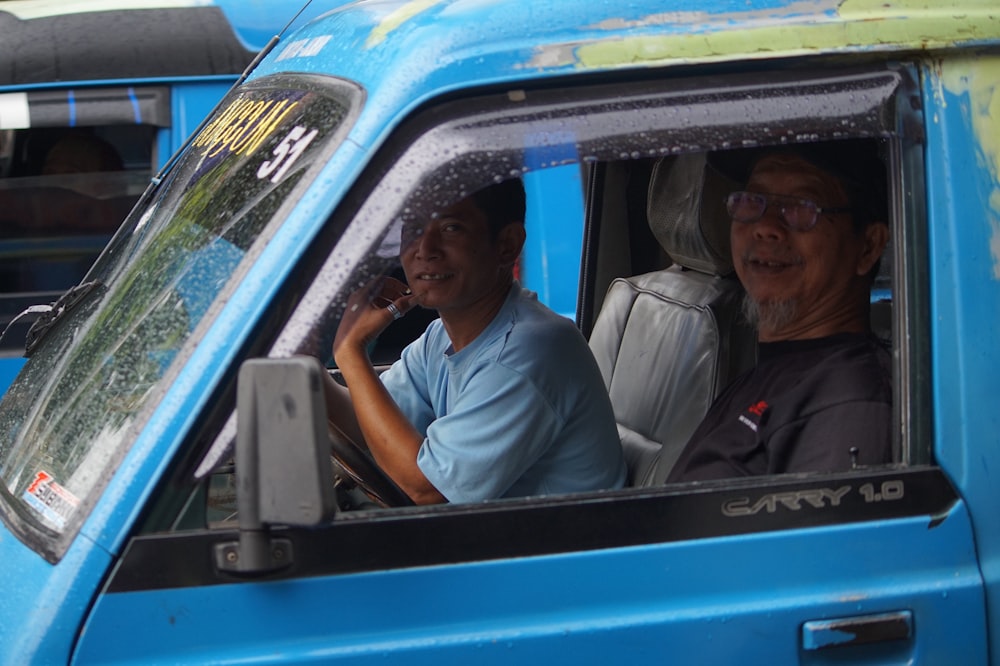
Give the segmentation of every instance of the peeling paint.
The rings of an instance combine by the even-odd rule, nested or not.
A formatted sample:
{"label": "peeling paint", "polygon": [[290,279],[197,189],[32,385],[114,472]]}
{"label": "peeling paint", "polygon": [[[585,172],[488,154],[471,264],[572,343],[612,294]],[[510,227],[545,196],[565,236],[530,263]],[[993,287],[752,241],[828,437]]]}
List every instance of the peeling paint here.
{"label": "peeling paint", "polygon": [[720,22],[737,21],[744,17],[756,20],[785,19],[794,16],[808,16],[815,20],[819,16],[825,13],[833,14],[843,0],[801,0],[777,8],[753,10],[746,12],[722,14],[705,11],[670,11],[648,15],[640,20],[627,21],[623,19],[608,19],[590,27],[603,30],[616,31],[647,26],[663,25],[686,26],[690,29],[708,28],[714,25],[718,26]]}
{"label": "peeling paint", "polygon": [[979,0],[975,2],[931,2],[914,0],[802,0],[777,9],[753,9],[741,12],[715,13],[704,11],[656,13],[637,21],[609,19],[583,29],[606,31],[633,30],[637,32],[648,26],[673,27],[672,33],[653,35],[639,34],[541,47],[527,67],[573,66],[584,68],[709,61],[732,58],[756,58],[800,55],[822,51],[926,49],[949,47],[959,43],[994,40],[1000,37],[1000,10],[994,0]]}
{"label": "peeling paint", "polygon": [[954,95],[967,95],[969,102],[969,113],[973,134],[976,138],[977,158],[991,176],[992,189],[989,195],[991,237],[990,250],[993,261],[993,277],[1000,281],[1000,58],[964,58],[950,60],[948,65],[941,73],[942,84],[948,92]]}
{"label": "peeling paint", "polygon": [[935,17],[947,21],[957,16],[980,16],[992,14],[996,15],[1000,9],[995,0],[896,0],[889,2],[882,0],[842,0],[839,13],[842,18],[858,18],[862,17],[881,18],[905,18],[917,15],[924,17]]}
{"label": "peeling paint", "polygon": [[391,32],[398,28],[407,21],[436,5],[440,4],[446,0],[413,0],[404,4],[387,15],[372,31],[365,43],[365,48],[372,48],[383,42]]}

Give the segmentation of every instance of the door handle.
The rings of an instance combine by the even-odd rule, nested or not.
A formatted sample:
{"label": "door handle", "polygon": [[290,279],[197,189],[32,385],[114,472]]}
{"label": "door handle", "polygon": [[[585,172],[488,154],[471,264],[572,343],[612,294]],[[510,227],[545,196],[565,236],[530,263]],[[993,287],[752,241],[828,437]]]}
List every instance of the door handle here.
{"label": "door handle", "polygon": [[804,650],[820,650],[838,647],[854,646],[882,642],[911,639],[913,630],[912,611],[906,610],[886,613],[824,620],[806,621],[802,627],[802,645]]}

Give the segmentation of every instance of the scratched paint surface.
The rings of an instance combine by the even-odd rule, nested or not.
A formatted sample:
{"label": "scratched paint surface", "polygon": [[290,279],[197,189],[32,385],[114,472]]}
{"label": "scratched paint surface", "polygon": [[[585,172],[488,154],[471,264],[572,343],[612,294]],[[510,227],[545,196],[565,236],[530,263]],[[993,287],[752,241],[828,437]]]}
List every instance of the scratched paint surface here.
{"label": "scratched paint surface", "polygon": [[768,57],[849,50],[909,47],[924,49],[949,46],[957,42],[985,40],[996,36],[1000,30],[1000,11],[992,0],[981,0],[974,3],[901,1],[888,3],[875,0],[806,0],[781,7],[722,13],[704,11],[659,13],[648,16],[641,21],[605,21],[596,26],[610,30],[656,26],[668,28],[664,34],[621,36],[609,40],[571,45],[563,44],[540,49],[531,66],[544,66],[573,63],[583,67],[602,67],[673,61],[707,61],[740,55],[744,57]]}
{"label": "scratched paint surface", "polygon": [[[863,49],[934,48],[1000,36],[1000,12],[994,0],[953,1],[909,0],[798,0],[784,4],[753,7],[738,11],[676,9],[646,14],[638,18],[611,18],[588,24],[582,19],[580,41],[556,41],[538,46],[531,60],[521,64],[520,68],[575,67],[609,67],[659,63],[707,61],[732,57],[767,57]],[[378,20],[365,41],[365,49],[376,47],[403,24],[427,21],[428,9],[446,6],[457,11],[475,12],[491,2],[448,2],[444,0],[411,0],[401,3]],[[582,37],[583,32],[606,34],[607,38]],[[677,2],[678,7],[697,4]]]}
{"label": "scratched paint surface", "polygon": [[942,84],[947,92],[956,97],[967,99],[972,132],[976,140],[977,161],[990,173],[991,191],[989,195],[990,250],[993,262],[993,278],[1000,280],[1000,58],[970,58],[955,61],[942,74]]}

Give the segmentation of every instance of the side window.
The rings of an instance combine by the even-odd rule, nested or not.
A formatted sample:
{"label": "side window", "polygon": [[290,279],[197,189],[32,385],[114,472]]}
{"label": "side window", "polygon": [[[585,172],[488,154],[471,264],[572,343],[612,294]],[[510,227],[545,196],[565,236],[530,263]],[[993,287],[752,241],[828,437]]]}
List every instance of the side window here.
{"label": "side window", "polygon": [[[370,191],[355,193],[329,224],[344,231],[305,280],[307,288],[268,353],[275,358],[304,353],[330,362],[330,345],[351,293],[371,281],[398,275],[402,231],[413,221],[429,219],[473,192],[510,178],[565,167],[570,153],[588,179],[587,218],[580,261],[556,268],[581,276],[577,322],[600,365],[612,402],[629,469],[628,486],[600,511],[635,511],[634,502],[650,502],[651,516],[670,507],[696,505],[721,532],[798,525],[783,513],[807,505],[863,507],[911,496],[907,484],[897,478],[869,480],[924,460],[926,415],[913,415],[906,406],[924,399],[908,377],[922,362],[905,340],[924,334],[907,272],[922,261],[919,231],[923,222],[904,198],[921,196],[918,138],[899,133],[899,115],[915,111],[896,100],[910,92],[910,69],[864,72],[786,75],[782,80],[741,76],[702,92],[698,81],[655,82],[638,92],[620,86],[549,95],[539,91],[516,103],[506,95],[447,105],[410,123],[398,137],[405,150],[381,157],[385,173]],[[744,225],[772,213],[782,228],[830,223],[847,203],[805,191],[782,192],[774,183],[747,184],[748,171],[724,166],[749,154],[747,150],[791,145],[873,148],[883,166],[884,209],[880,213],[891,238],[866,287],[864,309],[884,350],[891,399],[878,406],[887,414],[885,450],[872,458],[846,441],[836,443],[840,462],[831,467],[789,467],[784,471],[816,473],[808,477],[774,476],[766,465],[735,484],[724,475],[674,479],[671,473],[716,396],[758,360],[757,329],[744,316],[744,290],[731,246],[730,219],[741,214]],[[231,518],[232,427],[218,433],[198,469],[214,519]],[[401,348],[421,333],[434,313],[428,311],[393,324],[372,345],[372,359],[383,367],[398,358]],[[657,525],[641,539],[687,538],[694,527]],[[774,272],[799,260],[795,257],[754,257],[757,270]],[[673,481],[714,480],[708,495]],[[561,225],[558,206],[542,209],[542,224]],[[375,507],[357,496],[340,504],[345,512]],[[548,506],[545,497],[507,501],[511,507]],[[490,520],[503,522],[503,504],[489,504]],[[345,499],[353,485],[349,474],[338,474]],[[791,483],[790,500],[774,499]],[[361,260],[353,250],[361,245],[370,249]],[[710,128],[691,120],[710,117]]]}

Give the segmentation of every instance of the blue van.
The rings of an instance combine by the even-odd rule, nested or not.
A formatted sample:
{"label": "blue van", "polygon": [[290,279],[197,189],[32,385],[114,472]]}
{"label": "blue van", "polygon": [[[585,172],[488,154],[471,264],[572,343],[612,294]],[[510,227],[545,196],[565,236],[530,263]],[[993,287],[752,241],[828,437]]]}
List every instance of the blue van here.
{"label": "blue van", "polygon": [[8,329],[0,342],[0,391],[4,390],[23,364],[24,336],[36,313],[17,319],[28,307],[48,304],[80,281],[154,175],[180,147],[271,38],[295,16],[295,7],[282,2],[137,2],[112,4],[86,0],[58,4],[41,0],[18,0],[0,6],[0,155],[0,330]]}
{"label": "blue van", "polygon": [[[444,663],[1000,664],[1000,493],[990,471],[1000,464],[996,330],[1000,330],[1000,127],[997,120],[1000,19],[992,0],[968,0],[930,9],[927,3],[636,0],[584,3],[568,0],[361,0],[339,8],[313,3],[316,18],[287,35],[219,105],[153,188],[148,188],[85,278],[32,328],[27,363],[0,402],[0,648],[5,663]],[[399,269],[400,229],[492,183],[569,167],[582,174],[586,195],[577,260],[559,269],[579,278],[575,317],[604,373],[630,470],[627,488],[422,507],[393,492],[377,465],[328,430],[319,380],[339,373],[330,361],[330,340],[355,288]],[[891,235],[871,313],[873,328],[893,353],[893,461],[842,472],[755,476],[704,482],[666,483],[671,463],[719,390],[755,358],[755,335],[738,316],[741,289],[723,248],[729,221],[718,209],[734,185],[712,165],[736,148],[847,141],[877,145],[886,167]],[[371,358],[380,366],[391,363],[425,324],[409,314],[376,339]],[[560,218],[560,206],[543,205],[537,224]]]}

